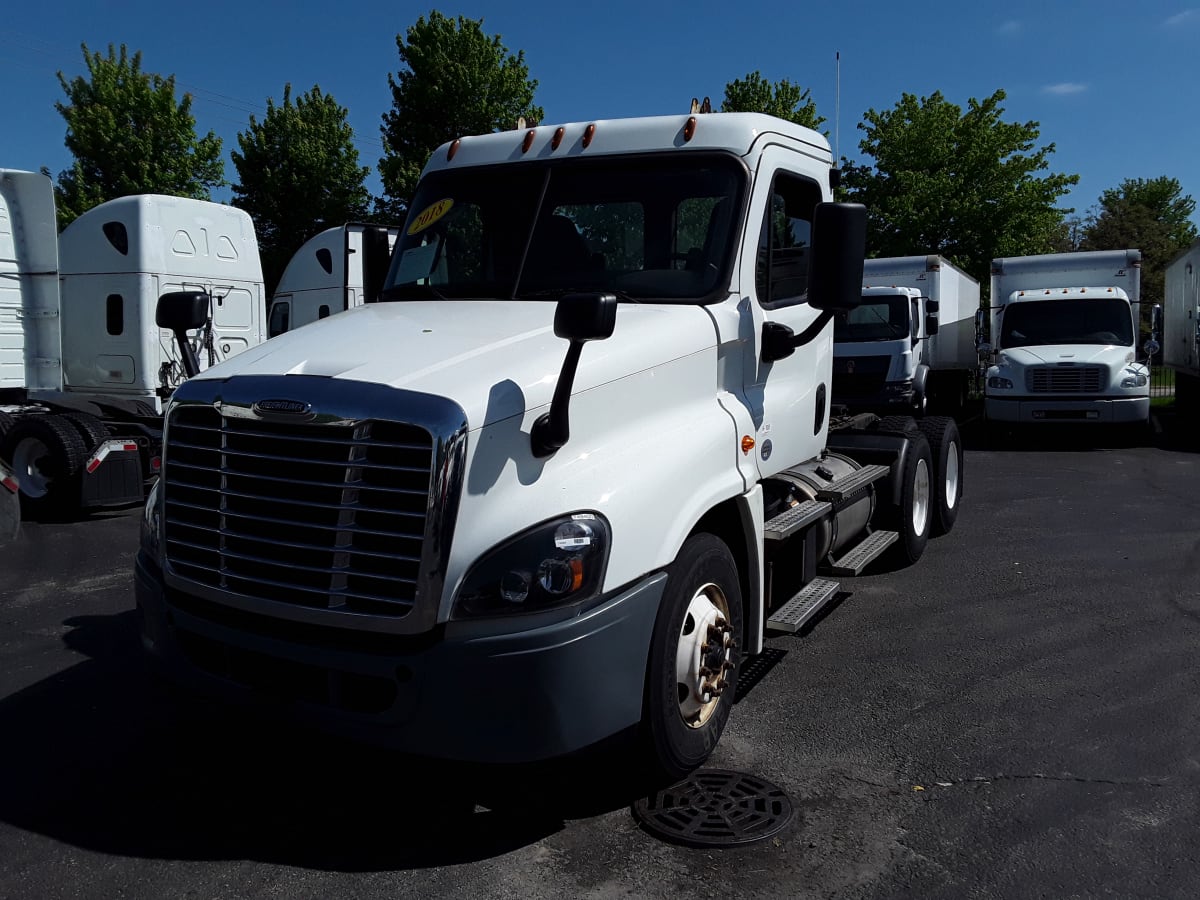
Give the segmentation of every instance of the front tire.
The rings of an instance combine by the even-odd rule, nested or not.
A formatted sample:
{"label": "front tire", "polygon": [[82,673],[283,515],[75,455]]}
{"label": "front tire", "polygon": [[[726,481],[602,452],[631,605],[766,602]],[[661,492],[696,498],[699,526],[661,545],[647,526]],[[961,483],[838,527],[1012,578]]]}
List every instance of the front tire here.
{"label": "front tire", "polygon": [[916,425],[929,442],[933,465],[934,495],[934,514],[932,534],[939,535],[948,533],[953,528],[963,491],[963,452],[961,438],[955,421],[951,418],[935,416],[920,420]]}
{"label": "front tire", "polygon": [[667,586],[655,625],[648,667],[644,725],[650,758],[657,772],[674,782],[705,762],[713,751],[727,722],[736,690],[742,622],[742,597],[736,564],[726,544],[714,535],[702,533],[687,538],[669,572]]}

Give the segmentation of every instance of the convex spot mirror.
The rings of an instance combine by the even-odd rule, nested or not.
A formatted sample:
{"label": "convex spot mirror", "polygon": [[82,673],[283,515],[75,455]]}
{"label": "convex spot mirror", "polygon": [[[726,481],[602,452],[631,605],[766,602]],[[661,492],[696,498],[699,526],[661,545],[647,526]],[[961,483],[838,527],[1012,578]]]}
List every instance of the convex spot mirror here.
{"label": "convex spot mirror", "polygon": [[576,342],[582,342],[607,339],[612,336],[615,326],[617,299],[615,295],[602,293],[577,293],[566,295],[559,300],[555,311],[554,332],[557,337]]}

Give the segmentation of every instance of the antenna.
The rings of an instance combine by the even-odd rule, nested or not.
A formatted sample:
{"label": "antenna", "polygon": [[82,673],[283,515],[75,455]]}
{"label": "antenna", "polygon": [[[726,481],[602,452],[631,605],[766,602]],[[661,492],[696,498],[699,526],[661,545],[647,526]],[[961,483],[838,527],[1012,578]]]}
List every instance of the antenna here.
{"label": "antenna", "polygon": [[840,51],[835,51],[835,149],[834,168],[840,167],[840,55]]}

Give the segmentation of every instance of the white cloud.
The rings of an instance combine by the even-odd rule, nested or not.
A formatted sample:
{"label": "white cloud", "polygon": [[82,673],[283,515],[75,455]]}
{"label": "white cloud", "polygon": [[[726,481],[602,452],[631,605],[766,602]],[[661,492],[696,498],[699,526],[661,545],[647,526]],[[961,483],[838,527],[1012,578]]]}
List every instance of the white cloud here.
{"label": "white cloud", "polygon": [[1014,36],[1022,30],[1022,25],[1020,21],[1016,20],[1007,20],[997,27],[996,32],[998,35],[1006,37]]}
{"label": "white cloud", "polygon": [[1164,22],[1165,27],[1177,27],[1200,18],[1200,9],[1193,8],[1189,8],[1167,18]]}
{"label": "white cloud", "polygon": [[1088,86],[1086,84],[1073,82],[1063,82],[1042,86],[1042,93],[1058,96],[1067,96],[1081,93],[1086,91]]}

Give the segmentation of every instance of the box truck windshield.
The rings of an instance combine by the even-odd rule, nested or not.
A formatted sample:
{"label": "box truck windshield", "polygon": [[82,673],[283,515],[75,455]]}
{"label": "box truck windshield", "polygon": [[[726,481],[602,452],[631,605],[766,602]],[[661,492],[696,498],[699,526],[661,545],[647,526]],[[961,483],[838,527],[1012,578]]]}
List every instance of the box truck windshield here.
{"label": "box truck windshield", "polygon": [[1093,299],[1040,300],[1010,304],[1004,309],[999,349],[1045,345],[1074,344],[1099,344],[1131,346],[1134,341],[1131,309],[1128,303],[1116,296]]}
{"label": "box truck windshield", "polygon": [[430,173],[422,182],[390,269],[383,296],[384,300],[544,298],[551,301],[570,291],[606,291],[625,298],[695,301],[713,296],[732,263],[735,242],[730,239],[747,181],[745,169],[733,156],[698,152],[643,159],[632,172],[628,162],[573,160],[571,166],[532,162],[500,177],[490,167]]}
{"label": "box truck windshield", "polygon": [[835,316],[835,342],[863,342],[893,340],[910,336],[910,299],[902,294],[882,297],[864,298],[860,306],[842,315]]}

